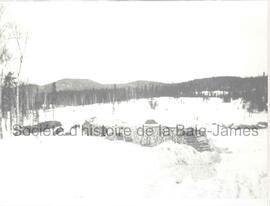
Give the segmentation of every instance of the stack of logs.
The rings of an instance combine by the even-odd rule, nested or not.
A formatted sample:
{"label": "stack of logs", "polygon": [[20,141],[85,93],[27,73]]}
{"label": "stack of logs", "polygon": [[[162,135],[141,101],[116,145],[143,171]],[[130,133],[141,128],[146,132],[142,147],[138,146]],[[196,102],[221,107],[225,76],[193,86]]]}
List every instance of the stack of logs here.
{"label": "stack of logs", "polygon": [[[131,135],[127,136],[121,132],[115,133],[114,135],[101,135],[110,140],[120,140],[137,144],[150,147],[156,146],[164,142],[168,141],[172,141],[179,144],[185,144],[189,145],[193,147],[198,151],[202,152],[203,151],[211,151],[211,147],[205,133],[189,133],[185,131],[192,128],[188,128],[185,130],[183,130],[183,133],[177,134],[176,132],[172,132],[168,135],[160,134],[160,131],[165,128],[172,131],[176,128],[172,128],[158,125],[149,125],[145,124],[143,127],[144,132],[142,132],[141,127],[131,127]],[[110,128],[103,125],[94,125],[91,123],[86,121],[83,125],[83,127],[90,127],[94,128],[97,127],[101,130],[105,128]],[[121,131],[121,126],[117,125],[109,127],[112,129],[119,130]],[[151,135],[147,135],[145,131],[147,128],[151,128]],[[140,130],[140,132],[137,131]],[[90,134],[85,134],[88,135]]]}

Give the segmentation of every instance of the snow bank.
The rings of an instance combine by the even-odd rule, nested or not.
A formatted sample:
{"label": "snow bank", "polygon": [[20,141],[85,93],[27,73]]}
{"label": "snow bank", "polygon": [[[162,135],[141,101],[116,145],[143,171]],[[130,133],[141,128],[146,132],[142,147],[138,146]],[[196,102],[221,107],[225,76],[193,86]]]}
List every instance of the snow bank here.
{"label": "snow bank", "polygon": [[161,165],[161,168],[165,168],[169,170],[176,179],[176,182],[181,183],[185,178],[189,177],[195,180],[199,180],[206,179],[212,177],[216,175],[215,164],[220,161],[219,153],[213,152],[199,152],[192,147],[184,144],[176,144],[171,141],[162,144],[156,147],[155,149],[158,155],[159,160]]}

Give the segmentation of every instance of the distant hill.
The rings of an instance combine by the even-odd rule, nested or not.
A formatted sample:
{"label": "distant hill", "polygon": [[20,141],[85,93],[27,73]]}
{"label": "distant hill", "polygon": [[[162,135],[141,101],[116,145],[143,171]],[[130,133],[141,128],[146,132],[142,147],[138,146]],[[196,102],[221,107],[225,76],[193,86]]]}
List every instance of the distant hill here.
{"label": "distant hill", "polygon": [[[95,88],[96,89],[105,87],[104,86],[104,85],[88,79],[62,79],[55,82],[57,91],[63,91],[70,90],[74,91],[87,90]],[[50,92],[52,89],[52,84],[54,83],[50,83],[42,86],[40,86],[40,91],[45,92]]]}
{"label": "distant hill", "polygon": [[223,76],[221,77],[213,77],[209,78],[197,79],[190,81],[185,82],[176,84],[178,89],[183,91],[212,91],[217,90],[235,92],[250,92],[255,89],[260,90],[266,89],[267,90],[268,77],[267,76],[247,77],[242,78],[242,77],[227,76]]}
{"label": "distant hill", "polygon": [[164,83],[151,81],[147,81],[139,80],[141,81],[136,81],[124,84],[117,84],[117,87],[141,87],[139,88],[143,87],[148,86],[146,87],[151,86],[161,86],[166,84]]}
{"label": "distant hill", "polygon": [[[247,91],[259,86],[260,85],[267,88],[267,76],[249,77],[241,78],[243,77],[225,76],[220,77],[214,77],[199,79],[178,83],[166,83],[151,81],[136,81],[123,84],[103,84],[87,79],[62,79],[55,82],[57,91],[82,91],[94,89],[110,89],[115,87],[118,88],[142,88],[146,87],[148,88],[153,87],[158,88],[162,88],[165,90],[171,90],[176,89],[183,92],[206,91],[222,90],[231,91]],[[53,83],[40,86],[31,84],[31,87],[38,87],[40,92],[44,92],[49,93],[52,91],[52,87]]]}
{"label": "distant hill", "polygon": [[[220,77],[213,77],[209,78],[197,79],[189,81],[176,84],[178,88],[180,88],[183,90],[203,91],[208,90],[206,91],[222,90],[231,91],[237,88],[239,89],[243,87],[247,87],[253,86],[253,85],[251,81],[255,78],[257,79],[262,77],[249,77],[245,78],[230,76],[222,76]],[[248,85],[245,84],[247,83]]]}
{"label": "distant hill", "polygon": [[[147,87],[152,86],[159,86],[164,84],[165,83],[150,81],[136,81],[128,83],[122,84],[103,84],[87,79],[62,79],[55,82],[57,91],[80,91],[94,89],[109,88],[113,88],[115,85],[117,88],[121,88],[132,87],[132,88],[139,87],[139,88],[147,86]],[[40,92],[46,92],[48,93],[52,91],[52,87],[53,83],[52,83],[44,85],[40,86],[39,85]]]}

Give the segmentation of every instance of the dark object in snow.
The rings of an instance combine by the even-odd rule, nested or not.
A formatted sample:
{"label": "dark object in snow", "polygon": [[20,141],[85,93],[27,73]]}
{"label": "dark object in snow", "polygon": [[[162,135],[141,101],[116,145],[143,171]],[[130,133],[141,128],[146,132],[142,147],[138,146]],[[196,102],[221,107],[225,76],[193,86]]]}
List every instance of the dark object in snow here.
{"label": "dark object in snow", "polygon": [[232,123],[228,125],[224,125],[224,124],[218,126],[225,128],[235,129],[237,130],[248,129],[252,130],[253,129],[266,129],[268,127],[268,123],[266,122],[259,122],[256,124],[234,124]]}
{"label": "dark object in snow", "polygon": [[241,125],[236,125],[232,126],[232,128],[237,129],[258,129],[258,126],[256,125],[251,125],[243,124],[239,124]]}
{"label": "dark object in snow", "polygon": [[268,127],[268,123],[266,122],[258,122],[256,126],[260,129],[266,129]]}
{"label": "dark object in snow", "polygon": [[196,150],[200,152],[207,151],[211,151],[211,146],[210,148],[209,142],[207,138],[202,136],[203,137],[192,137],[188,136],[190,137],[185,137],[185,142],[183,143],[191,146],[196,149]]}
{"label": "dark object in snow", "polygon": [[127,142],[132,142],[133,140],[131,136],[124,136],[124,140]]}
{"label": "dark object in snow", "polygon": [[190,145],[191,146],[196,149],[196,150],[200,152],[207,151],[211,151],[211,147],[209,143],[209,141],[206,136],[205,134],[198,134],[194,135],[190,135],[184,136],[184,144]]}
{"label": "dark object in snow", "polygon": [[224,95],[223,98],[223,103],[230,103],[231,101],[231,96],[229,95]]}
{"label": "dark object in snow", "polygon": [[[46,122],[41,122],[35,125],[32,125],[20,127],[19,131],[21,132],[17,133],[18,135],[14,134],[16,135],[14,136],[24,135],[27,136],[31,134],[38,134],[48,132],[52,129],[54,129],[53,130],[62,126],[61,122],[57,121],[44,121]],[[53,135],[53,131],[52,134],[50,135]]]}
{"label": "dark object in snow", "polygon": [[57,121],[46,121],[44,122],[38,123],[37,126],[41,131],[44,131],[46,129],[54,129],[54,128],[62,126],[61,122]]}
{"label": "dark object in snow", "polygon": [[118,132],[117,130],[115,134],[117,140],[124,140],[124,134],[122,133],[123,127],[119,127],[119,128]]}
{"label": "dark object in snow", "polygon": [[53,130],[53,134],[56,135],[62,135],[64,131],[64,129],[60,126],[61,127],[57,127]]}
{"label": "dark object in snow", "polygon": [[155,120],[151,119],[147,120],[146,120],[145,124],[158,124]]}

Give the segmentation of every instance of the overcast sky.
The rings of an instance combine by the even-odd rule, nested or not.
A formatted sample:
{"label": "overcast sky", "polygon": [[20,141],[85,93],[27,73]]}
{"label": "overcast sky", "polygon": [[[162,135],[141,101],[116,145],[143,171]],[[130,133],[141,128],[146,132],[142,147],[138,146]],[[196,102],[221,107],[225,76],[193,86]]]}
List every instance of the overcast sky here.
{"label": "overcast sky", "polygon": [[138,80],[149,80],[167,82],[179,82],[199,78],[224,75],[247,76],[254,76],[267,71],[267,61],[266,57],[267,43],[267,10],[266,1],[228,2],[218,2],[208,1],[204,2],[76,2],[13,3],[8,6],[8,13],[30,33],[26,50],[26,55],[22,70],[22,77],[33,83],[44,84],[64,78],[85,78],[104,83],[120,83]]}

